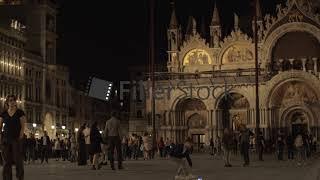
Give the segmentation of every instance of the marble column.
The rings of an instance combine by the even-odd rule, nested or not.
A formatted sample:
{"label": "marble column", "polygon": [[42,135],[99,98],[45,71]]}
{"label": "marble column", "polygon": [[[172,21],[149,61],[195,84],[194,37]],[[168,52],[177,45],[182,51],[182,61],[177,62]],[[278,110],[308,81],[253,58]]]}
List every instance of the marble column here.
{"label": "marble column", "polygon": [[283,65],[284,59],[279,59],[279,65],[278,63],[279,69],[279,73],[283,71]]}
{"label": "marble column", "polygon": [[318,58],[315,57],[313,58],[312,59],[314,63],[314,74],[317,75],[318,71],[317,65],[318,63]]}
{"label": "marble column", "polygon": [[291,66],[291,70],[295,69],[293,67],[293,63],[295,59],[291,58],[289,60]]}
{"label": "marble column", "polygon": [[306,66],[307,58],[303,58],[301,59],[302,63],[303,71],[306,72]]}

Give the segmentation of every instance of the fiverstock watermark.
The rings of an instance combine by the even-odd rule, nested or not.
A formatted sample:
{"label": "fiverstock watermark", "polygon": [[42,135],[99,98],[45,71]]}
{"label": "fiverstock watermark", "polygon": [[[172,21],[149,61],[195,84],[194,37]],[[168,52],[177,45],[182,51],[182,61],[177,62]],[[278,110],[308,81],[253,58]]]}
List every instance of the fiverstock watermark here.
{"label": "fiverstock watermark", "polygon": [[[220,85],[222,84],[214,85],[196,85],[190,82],[183,80],[181,80],[174,85],[172,83],[168,83],[164,85],[156,84],[154,91],[154,97],[156,100],[171,99],[173,93],[182,95],[186,97],[195,98],[199,99],[204,100],[211,98],[217,99],[218,97],[216,95],[222,92],[226,94],[230,94],[235,85],[228,84],[230,85]],[[120,81],[120,89],[119,94],[120,100],[123,100],[126,94],[129,94],[132,100],[138,100],[143,101],[149,98],[152,93],[151,84],[145,81]]]}

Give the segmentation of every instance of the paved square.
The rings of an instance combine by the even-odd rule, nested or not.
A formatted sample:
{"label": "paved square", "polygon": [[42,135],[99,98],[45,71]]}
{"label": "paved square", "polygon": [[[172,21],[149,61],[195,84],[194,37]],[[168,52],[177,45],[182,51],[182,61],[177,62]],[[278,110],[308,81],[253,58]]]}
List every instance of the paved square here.
{"label": "paved square", "polygon": [[[193,174],[201,176],[206,180],[220,179],[227,180],[309,180],[318,180],[315,173],[319,173],[320,167],[319,159],[314,159],[310,161],[303,167],[298,167],[295,162],[289,161],[279,161],[275,160],[275,157],[270,155],[265,157],[265,161],[263,162],[256,161],[256,157],[251,157],[252,161],[250,167],[242,167],[242,162],[240,157],[234,157],[232,161],[233,167],[229,168],[225,168],[222,159],[214,159],[206,155],[194,155],[193,158],[194,163]],[[173,180],[177,166],[169,160],[162,159],[149,161],[140,160],[136,161],[132,160],[124,162],[125,169],[120,171],[118,170],[112,171],[109,166],[105,166],[100,170],[90,170],[89,166],[80,167],[73,163],[67,162],[57,162],[53,160],[48,163],[50,164],[43,164],[25,165],[25,172],[26,175],[25,180],[35,180],[39,179],[54,180],[66,179],[85,180],[103,180],[107,179],[114,180],[124,180],[128,179],[133,180],[145,180],[149,179],[156,180]]]}

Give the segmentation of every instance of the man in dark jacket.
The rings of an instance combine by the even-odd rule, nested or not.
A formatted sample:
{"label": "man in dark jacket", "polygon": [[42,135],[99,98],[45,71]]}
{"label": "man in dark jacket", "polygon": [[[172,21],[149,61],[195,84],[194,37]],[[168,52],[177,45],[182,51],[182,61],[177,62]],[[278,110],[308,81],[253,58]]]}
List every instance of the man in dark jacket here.
{"label": "man in dark jacket", "polygon": [[250,161],[249,156],[250,139],[250,137],[254,135],[249,129],[247,129],[245,125],[241,125],[240,128],[240,133],[241,131],[240,138],[240,142],[241,154],[242,154],[244,159],[244,163],[243,166],[248,166]]}
{"label": "man in dark jacket", "polygon": [[48,164],[48,158],[51,144],[50,139],[46,131],[45,130],[44,134],[43,138],[42,136],[40,141],[41,153],[41,163],[43,163],[44,159]]}

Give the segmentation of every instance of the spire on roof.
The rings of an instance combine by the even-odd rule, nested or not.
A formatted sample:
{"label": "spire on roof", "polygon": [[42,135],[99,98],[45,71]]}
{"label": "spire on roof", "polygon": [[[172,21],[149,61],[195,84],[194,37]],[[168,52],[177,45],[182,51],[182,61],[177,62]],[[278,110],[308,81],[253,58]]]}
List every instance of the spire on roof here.
{"label": "spire on roof", "polygon": [[220,26],[220,19],[218,10],[216,2],[215,1],[214,12],[213,10],[213,15],[211,23],[211,26]]}
{"label": "spire on roof", "polygon": [[178,24],[175,12],[175,6],[174,1],[171,1],[170,4],[171,4],[172,12],[170,22],[169,28],[171,29],[175,29],[178,28]]}
{"label": "spire on roof", "polygon": [[196,34],[197,30],[197,28],[196,21],[194,17],[190,16],[188,20],[188,24],[186,34],[188,35],[192,35]]}
{"label": "spire on roof", "polygon": [[260,0],[256,0],[256,8],[257,20],[262,20],[263,19],[261,9]]}
{"label": "spire on roof", "polygon": [[234,30],[238,30],[239,28],[239,17],[235,12],[234,14]]}

